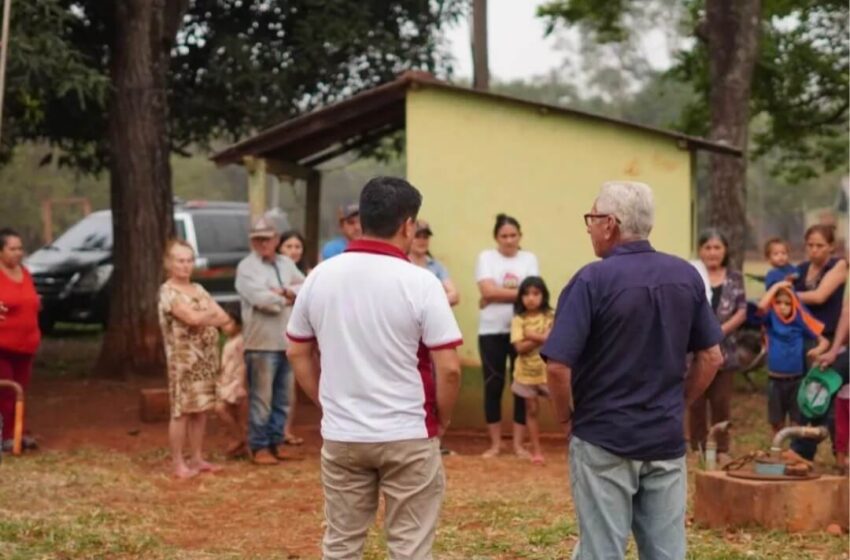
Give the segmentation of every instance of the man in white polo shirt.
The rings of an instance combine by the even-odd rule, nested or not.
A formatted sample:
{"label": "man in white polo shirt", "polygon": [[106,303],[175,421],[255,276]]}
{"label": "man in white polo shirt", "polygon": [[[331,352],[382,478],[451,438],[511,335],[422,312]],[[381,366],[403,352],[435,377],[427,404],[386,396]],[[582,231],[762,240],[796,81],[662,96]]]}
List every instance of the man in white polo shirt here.
{"label": "man in white polo shirt", "polygon": [[[429,559],[445,486],[438,436],[447,428],[460,385],[460,367],[456,349],[463,341],[442,286],[434,274],[409,262],[406,256],[415,235],[421,194],[403,178],[378,177],[368,182],[362,190],[359,208],[364,237],[351,242],[344,253],[319,265],[308,276],[299,293],[286,333],[290,341],[288,355],[299,385],[322,409],[322,479],[325,497],[326,530],[323,541],[323,559],[360,558],[368,530],[374,522],[380,490],[386,502],[385,528],[390,558]],[[319,345],[321,365],[314,348]]]}

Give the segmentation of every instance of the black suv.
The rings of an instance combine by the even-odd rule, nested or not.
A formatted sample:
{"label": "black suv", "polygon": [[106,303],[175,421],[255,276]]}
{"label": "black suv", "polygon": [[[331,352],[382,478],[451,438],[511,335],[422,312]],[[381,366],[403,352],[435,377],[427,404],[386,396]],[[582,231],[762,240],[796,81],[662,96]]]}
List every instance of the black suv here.
{"label": "black suv", "polygon": [[[38,250],[27,258],[25,264],[32,274],[36,289],[42,299],[42,309],[39,317],[42,329],[48,333],[57,321],[79,323],[106,323],[108,315],[108,298],[112,268],[112,211],[105,210],[91,213],[73,226],[52,243]],[[193,201],[175,204],[174,220],[177,236],[189,242],[195,249],[197,257],[194,277],[219,303],[229,307],[236,305],[239,300],[234,288],[235,270],[238,262],[250,252],[248,236],[250,217],[248,203]],[[286,215],[280,211],[268,214],[280,232],[289,227]]]}

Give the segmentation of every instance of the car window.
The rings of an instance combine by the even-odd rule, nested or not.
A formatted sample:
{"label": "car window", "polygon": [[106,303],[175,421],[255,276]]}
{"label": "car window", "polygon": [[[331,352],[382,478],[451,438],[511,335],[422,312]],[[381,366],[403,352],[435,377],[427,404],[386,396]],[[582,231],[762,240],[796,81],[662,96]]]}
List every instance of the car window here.
{"label": "car window", "polygon": [[204,213],[192,214],[199,253],[203,254],[241,252],[245,253],[249,251],[249,242],[248,238],[249,228],[248,214]]}
{"label": "car window", "polygon": [[182,240],[186,240],[186,226],[185,219],[181,218],[177,218],[175,221],[175,231],[177,238]]}
{"label": "car window", "polygon": [[50,246],[68,251],[111,251],[113,239],[112,233],[111,215],[107,213],[96,213],[89,215],[75,224],[53,242]]}

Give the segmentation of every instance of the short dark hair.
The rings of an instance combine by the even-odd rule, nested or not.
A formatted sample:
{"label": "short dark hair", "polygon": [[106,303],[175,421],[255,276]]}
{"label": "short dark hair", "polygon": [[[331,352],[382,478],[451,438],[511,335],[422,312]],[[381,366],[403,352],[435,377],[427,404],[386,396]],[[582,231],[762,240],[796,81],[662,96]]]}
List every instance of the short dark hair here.
{"label": "short dark hair", "polygon": [[15,230],[7,227],[0,229],[0,250],[4,249],[9,238],[14,237],[21,238],[20,234]]}
{"label": "short dark hair", "polygon": [[765,242],[764,249],[764,256],[769,259],[770,253],[774,245],[781,245],[785,248],[788,253],[790,250],[788,243],[783,239],[779,237],[772,237]]}
{"label": "short dark hair", "polygon": [[422,194],[406,180],[394,177],[379,176],[372,179],[364,186],[360,196],[360,214],[361,226],[364,234],[384,239],[392,238],[407,219],[416,219],[422,202]]}
{"label": "short dark hair", "polygon": [[550,299],[550,294],[547,286],[542,278],[538,276],[529,276],[522,281],[518,289],[518,294],[514,304],[514,310],[516,315],[521,315],[527,311],[522,301],[522,297],[527,293],[530,288],[536,288],[540,291],[542,296],[541,301],[541,305],[539,311],[543,312],[547,312],[551,310]]}
{"label": "short dark hair", "polygon": [[493,232],[493,237],[496,238],[501,228],[507,225],[511,225],[516,227],[517,231],[521,233],[521,228],[519,222],[514,218],[510,216],[503,213],[501,213],[496,216],[496,220]]}
{"label": "short dark hair", "polygon": [[698,239],[698,248],[702,248],[707,242],[713,239],[719,240],[724,247],[725,251],[724,258],[721,264],[724,268],[728,266],[730,261],[729,248],[729,243],[725,234],[718,228],[711,227],[702,231]]}

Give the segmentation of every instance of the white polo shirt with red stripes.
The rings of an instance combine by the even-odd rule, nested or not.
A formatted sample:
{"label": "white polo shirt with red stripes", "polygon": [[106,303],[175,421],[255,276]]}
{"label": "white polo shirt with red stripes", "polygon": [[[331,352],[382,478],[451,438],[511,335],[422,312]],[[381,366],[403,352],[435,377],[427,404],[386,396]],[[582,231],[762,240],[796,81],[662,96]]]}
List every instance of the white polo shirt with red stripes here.
{"label": "white polo shirt with red stripes", "polygon": [[291,340],[300,342],[317,341],[321,357],[319,396],[323,412],[321,431],[324,439],[341,442],[385,442],[435,437],[438,430],[435,382],[429,351],[456,347],[462,344],[462,337],[442,285],[433,273],[411,263],[400,249],[390,244],[373,240],[351,241],[344,253],[321,263],[310,273],[298,294],[286,333]]}

